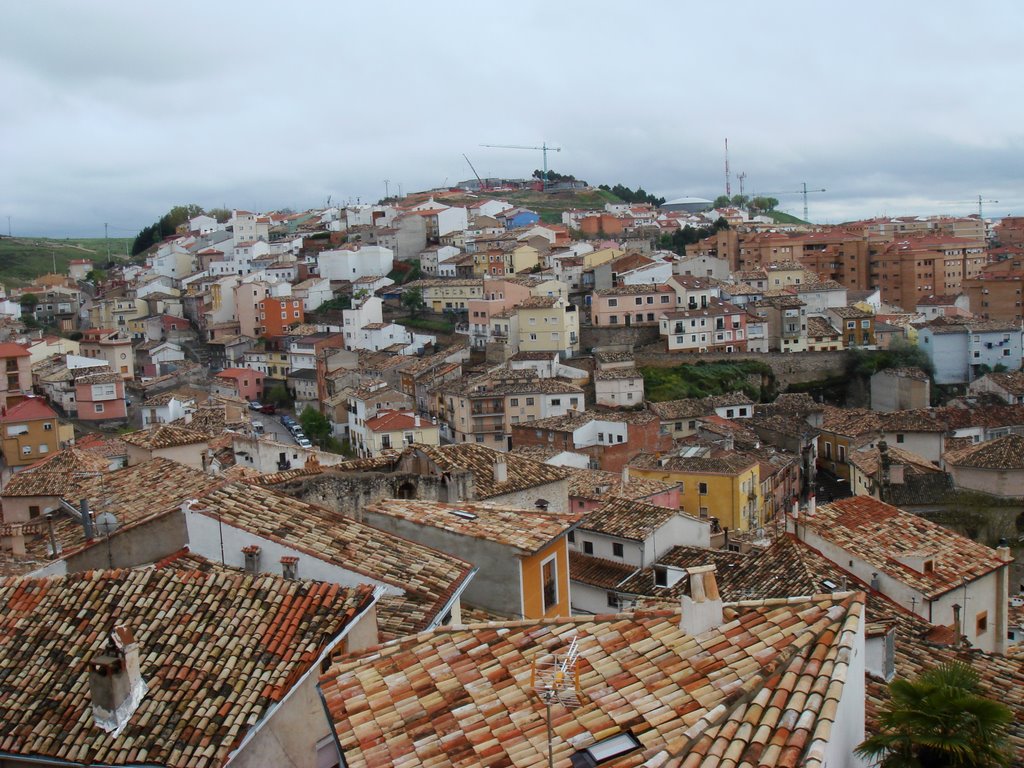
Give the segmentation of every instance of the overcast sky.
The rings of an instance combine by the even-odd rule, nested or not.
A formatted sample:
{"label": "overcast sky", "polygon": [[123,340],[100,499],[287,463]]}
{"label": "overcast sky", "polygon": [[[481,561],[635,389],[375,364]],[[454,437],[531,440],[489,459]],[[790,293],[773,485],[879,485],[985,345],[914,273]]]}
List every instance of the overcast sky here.
{"label": "overcast sky", "polygon": [[[541,166],[540,153],[481,148],[480,143],[553,144],[564,149],[550,156],[551,168],[597,183],[636,185],[668,198],[689,194],[711,198],[724,192],[723,141],[728,136],[734,195],[745,171],[744,192],[774,193],[808,187],[828,190],[810,196],[810,219],[830,223],[863,216],[977,212],[967,201],[984,195],[986,217],[1024,213],[1024,105],[1020,97],[1024,4],[1017,2],[729,2],[435,2],[128,2],[34,0],[5,4],[0,31],[0,226],[17,234],[100,236],[107,221],[112,235],[129,236],[180,202],[261,210],[321,206],[327,199],[372,201],[384,196],[386,179],[407,193],[472,177],[464,152],[482,175],[524,177]],[[783,209],[800,214],[801,196],[779,194]]]}

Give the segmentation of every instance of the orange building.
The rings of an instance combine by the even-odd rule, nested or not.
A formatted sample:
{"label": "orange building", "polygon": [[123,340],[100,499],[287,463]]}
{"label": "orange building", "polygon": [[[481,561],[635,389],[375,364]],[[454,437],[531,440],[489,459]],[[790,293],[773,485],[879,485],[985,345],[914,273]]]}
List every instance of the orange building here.
{"label": "orange building", "polygon": [[302,300],[289,297],[277,298],[268,297],[260,301],[258,305],[260,336],[265,337],[279,337],[284,335],[290,326],[304,322],[304,309]]}
{"label": "orange building", "polygon": [[463,595],[464,602],[509,617],[536,619],[571,615],[568,533],[576,527],[575,520],[559,513],[467,502],[452,504],[419,500],[387,499],[363,509],[363,520],[376,528],[396,534],[450,553],[457,552],[476,567],[477,573]]}
{"label": "orange building", "polygon": [[1024,322],[1024,258],[1008,258],[986,266],[981,274],[963,281],[963,291],[968,296],[970,311],[974,314],[987,320],[1019,323]]}
{"label": "orange building", "polygon": [[31,355],[27,348],[15,343],[0,343],[0,365],[4,374],[0,379],[0,407],[6,407],[15,404],[30,394],[32,390]]}

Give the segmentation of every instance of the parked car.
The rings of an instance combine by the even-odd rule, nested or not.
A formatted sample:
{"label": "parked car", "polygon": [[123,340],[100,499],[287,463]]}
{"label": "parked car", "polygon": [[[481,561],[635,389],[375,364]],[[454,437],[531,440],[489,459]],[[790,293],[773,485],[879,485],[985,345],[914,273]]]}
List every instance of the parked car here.
{"label": "parked car", "polygon": [[251,401],[247,404],[249,408],[254,411],[262,411],[263,405],[258,401]]}
{"label": "parked car", "polygon": [[291,428],[290,427],[295,424],[294,420],[290,415],[285,414],[280,417],[281,423],[287,427]]}
{"label": "parked car", "polygon": [[300,439],[305,439],[306,436],[301,428],[297,428],[291,431],[292,437],[297,441]]}
{"label": "parked car", "polygon": [[275,404],[263,404],[259,410],[263,413],[272,415],[276,413],[276,408]]}
{"label": "parked car", "polygon": [[308,438],[304,437],[297,437],[296,441],[299,446],[303,448],[309,449],[313,447],[311,442]]}

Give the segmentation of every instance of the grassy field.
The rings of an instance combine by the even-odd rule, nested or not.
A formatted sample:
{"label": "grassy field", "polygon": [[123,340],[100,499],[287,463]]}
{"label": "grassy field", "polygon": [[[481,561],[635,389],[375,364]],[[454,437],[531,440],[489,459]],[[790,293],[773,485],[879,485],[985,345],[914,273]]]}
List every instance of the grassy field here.
{"label": "grassy field", "polygon": [[[539,213],[544,223],[561,223],[561,212],[573,209],[602,209],[606,203],[621,202],[614,194],[599,189],[591,190],[570,190],[546,193],[530,190],[494,193],[494,197],[505,200],[514,205],[524,207]],[[462,198],[445,198],[445,202],[451,204],[471,204],[487,197],[486,192],[475,196],[466,196]]]}
{"label": "grassy field", "polygon": [[66,273],[70,260],[87,258],[93,260],[98,267],[107,262],[108,243],[111,258],[122,258],[133,242],[131,238],[59,239],[14,237],[0,237],[0,282],[13,286],[27,284],[40,275],[53,272],[55,268],[58,273]]}

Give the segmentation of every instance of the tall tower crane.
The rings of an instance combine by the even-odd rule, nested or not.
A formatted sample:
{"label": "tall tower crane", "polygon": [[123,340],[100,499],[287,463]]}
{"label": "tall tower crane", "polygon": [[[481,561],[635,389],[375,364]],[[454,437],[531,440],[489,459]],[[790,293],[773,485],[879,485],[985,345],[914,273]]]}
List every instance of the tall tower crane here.
{"label": "tall tower crane", "polygon": [[979,219],[984,219],[983,212],[983,204],[995,204],[999,202],[998,200],[984,200],[982,195],[979,194],[976,199],[968,200],[948,201],[944,201],[940,204],[947,205],[961,205],[969,203],[972,204],[977,203]]}
{"label": "tall tower crane", "polygon": [[794,190],[763,193],[758,193],[759,196],[769,196],[795,194],[799,194],[803,196],[803,217],[804,221],[808,221],[808,201],[807,196],[811,193],[819,193],[826,192],[825,188],[815,189],[808,189],[805,181],[800,190]]}
{"label": "tall tower crane", "polygon": [[560,152],[562,148],[549,146],[545,142],[540,146],[510,145],[500,145],[482,144],[479,146],[490,148],[499,148],[525,150],[536,151],[541,151],[543,155],[543,185],[545,189],[548,187],[548,166],[547,155],[549,151],[554,152]]}

